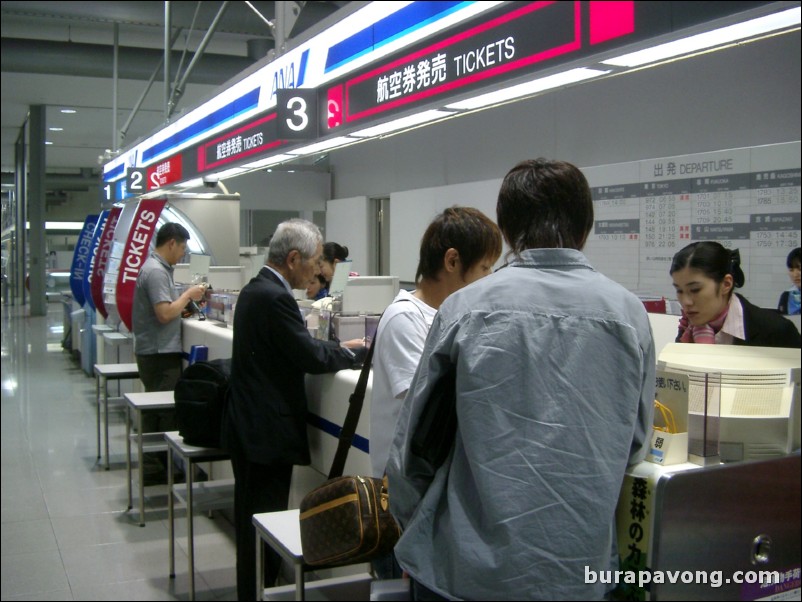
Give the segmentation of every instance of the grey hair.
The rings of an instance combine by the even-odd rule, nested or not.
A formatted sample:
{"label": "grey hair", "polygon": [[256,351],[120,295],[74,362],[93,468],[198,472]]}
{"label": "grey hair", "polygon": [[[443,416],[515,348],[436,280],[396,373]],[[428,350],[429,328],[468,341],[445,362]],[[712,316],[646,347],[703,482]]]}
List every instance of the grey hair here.
{"label": "grey hair", "polygon": [[303,259],[307,259],[313,256],[317,250],[318,245],[322,243],[323,237],[318,227],[313,223],[303,219],[295,218],[280,223],[269,243],[268,262],[272,264],[283,265],[292,250],[297,250]]}

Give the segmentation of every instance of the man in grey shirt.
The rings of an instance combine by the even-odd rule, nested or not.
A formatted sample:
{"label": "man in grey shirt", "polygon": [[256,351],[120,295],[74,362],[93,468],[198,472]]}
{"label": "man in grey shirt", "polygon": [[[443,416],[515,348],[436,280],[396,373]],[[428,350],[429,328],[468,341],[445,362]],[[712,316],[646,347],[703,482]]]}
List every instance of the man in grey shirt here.
{"label": "man in grey shirt", "polygon": [[[655,383],[655,351],[646,310],[637,297],[594,269],[581,251],[593,226],[593,203],[587,180],[574,165],[544,159],[521,162],[503,180],[497,203],[498,222],[512,258],[508,266],[457,291],[443,302],[428,334],[420,362],[401,409],[387,467],[391,493],[390,508],[404,532],[394,549],[399,563],[414,581],[414,599],[535,600],[602,600],[608,592],[606,583],[586,583],[585,569],[598,571],[618,568],[615,540],[615,510],[627,464],[643,461],[651,440]],[[457,426],[452,451],[439,468],[414,452],[410,440],[433,387],[451,365],[455,365]]]}
{"label": "man in grey shirt", "polygon": [[[206,291],[203,285],[193,286],[179,295],[175,291],[173,276],[174,266],[185,254],[190,235],[186,228],[176,223],[167,223],[161,227],[156,236],[156,247],[141,269],[137,279],[133,303],[133,321],[134,349],[140,376],[147,392],[173,390],[182,370],[181,313],[190,300],[199,301]],[[174,411],[158,412],[145,412],[143,419],[143,430],[147,432],[175,430]],[[159,478],[151,476],[164,471],[163,462],[150,457],[145,465],[146,481]]]}

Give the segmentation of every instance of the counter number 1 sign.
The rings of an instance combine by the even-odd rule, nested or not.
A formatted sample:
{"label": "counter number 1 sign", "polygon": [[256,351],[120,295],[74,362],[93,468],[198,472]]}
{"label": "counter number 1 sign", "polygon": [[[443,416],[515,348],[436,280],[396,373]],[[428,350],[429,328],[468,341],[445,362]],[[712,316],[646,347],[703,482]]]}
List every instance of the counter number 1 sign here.
{"label": "counter number 1 sign", "polygon": [[318,120],[317,91],[313,89],[289,89],[278,89],[276,93],[277,101],[277,122],[278,138],[283,139],[316,139],[318,135]]}

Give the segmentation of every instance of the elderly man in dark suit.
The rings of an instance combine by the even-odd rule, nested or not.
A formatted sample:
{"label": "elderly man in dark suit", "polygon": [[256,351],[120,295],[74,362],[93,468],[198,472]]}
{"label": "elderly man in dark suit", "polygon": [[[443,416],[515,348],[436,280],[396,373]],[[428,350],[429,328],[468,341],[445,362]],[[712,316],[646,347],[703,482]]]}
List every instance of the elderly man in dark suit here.
{"label": "elderly man in dark suit", "polygon": [[[291,289],[305,289],[309,281],[317,275],[322,251],[322,238],[318,228],[307,220],[293,219],[279,225],[271,241],[266,265],[240,292],[235,313],[230,392],[222,427],[222,444],[230,450],[235,480],[235,523],[237,542],[237,584],[239,600],[253,600],[256,592],[255,547],[255,531],[251,521],[253,514],[287,509],[293,464],[306,465],[310,463],[306,426],[307,402],[305,391],[305,374],[331,372],[354,367],[357,359],[352,351],[334,342],[316,340],[309,335]],[[267,584],[273,584],[278,574],[281,558],[270,549],[266,561]]]}

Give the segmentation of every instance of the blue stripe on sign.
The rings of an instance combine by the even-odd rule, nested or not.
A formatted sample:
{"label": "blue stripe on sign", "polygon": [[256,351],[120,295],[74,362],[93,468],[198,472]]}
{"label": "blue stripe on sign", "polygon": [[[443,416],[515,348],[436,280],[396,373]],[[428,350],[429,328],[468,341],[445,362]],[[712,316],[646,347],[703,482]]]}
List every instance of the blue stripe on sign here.
{"label": "blue stripe on sign", "polygon": [[[307,413],[307,423],[338,439],[342,430],[342,426],[338,425],[323,418],[315,414]],[[355,433],[352,442],[352,446],[366,453],[369,453],[369,440]]]}
{"label": "blue stripe on sign", "polygon": [[126,167],[124,163],[121,163],[104,174],[104,181],[109,181],[114,179],[118,176],[123,175],[125,168]]}
{"label": "blue stripe on sign", "polygon": [[460,1],[423,1],[415,2],[340,42],[331,47],[328,51],[324,73],[326,73],[378,48],[444,17],[473,2]]}
{"label": "blue stripe on sign", "polygon": [[172,148],[227,121],[248,110],[255,108],[258,104],[260,88],[255,88],[228,104],[213,112],[155,145],[144,150],[142,154],[143,163],[168,151]]}
{"label": "blue stripe on sign", "polygon": [[303,52],[300,60],[299,71],[299,76],[295,85],[296,88],[300,88],[303,84],[305,79],[305,73],[308,62],[309,52],[310,54],[310,49],[308,49]]}

